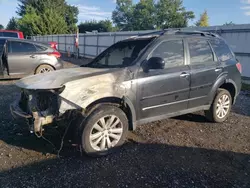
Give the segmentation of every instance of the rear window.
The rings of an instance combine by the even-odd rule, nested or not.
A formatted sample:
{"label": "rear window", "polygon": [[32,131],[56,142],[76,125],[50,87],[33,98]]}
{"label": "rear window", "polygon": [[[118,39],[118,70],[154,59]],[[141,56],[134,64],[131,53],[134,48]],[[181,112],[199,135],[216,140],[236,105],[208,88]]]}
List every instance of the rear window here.
{"label": "rear window", "polygon": [[234,56],[228,45],[222,40],[210,40],[210,42],[217,56],[219,61],[226,61],[233,58]]}
{"label": "rear window", "polygon": [[14,32],[0,32],[0,37],[5,37],[18,38],[18,34]]}
{"label": "rear window", "polygon": [[34,45],[30,43],[15,41],[11,41],[11,46],[13,54],[14,53],[18,53],[31,52],[35,52],[37,51]]}

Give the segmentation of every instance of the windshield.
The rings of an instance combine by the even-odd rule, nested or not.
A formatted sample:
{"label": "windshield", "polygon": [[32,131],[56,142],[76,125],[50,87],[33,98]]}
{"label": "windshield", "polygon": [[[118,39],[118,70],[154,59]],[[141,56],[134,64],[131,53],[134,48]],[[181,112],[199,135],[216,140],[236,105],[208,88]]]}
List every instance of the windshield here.
{"label": "windshield", "polygon": [[152,37],[151,39],[143,39],[137,40],[125,41],[119,42],[113,45],[106,50],[94,59],[93,61],[86,65],[82,65],[82,67],[103,68],[112,68],[125,67],[130,66],[133,62],[139,55],[142,50],[152,41]]}

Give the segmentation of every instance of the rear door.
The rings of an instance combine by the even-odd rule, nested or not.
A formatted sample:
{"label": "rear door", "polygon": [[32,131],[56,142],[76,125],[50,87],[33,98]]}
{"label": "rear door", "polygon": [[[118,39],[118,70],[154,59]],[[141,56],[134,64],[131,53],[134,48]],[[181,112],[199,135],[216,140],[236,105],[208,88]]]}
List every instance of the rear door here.
{"label": "rear door", "polygon": [[209,92],[211,91],[212,87],[220,74],[223,72],[222,68],[217,60],[217,58],[211,47],[210,43],[206,39],[194,38],[192,39],[188,39],[187,41],[189,48],[190,63],[191,75],[190,100],[188,106],[188,108],[192,108],[204,105],[206,105],[209,103],[208,96]]}
{"label": "rear door", "polygon": [[10,42],[8,58],[9,65],[10,75],[20,75],[29,74],[33,72],[39,62],[39,57],[37,54],[37,50],[35,46],[31,43],[20,41],[11,40]]}

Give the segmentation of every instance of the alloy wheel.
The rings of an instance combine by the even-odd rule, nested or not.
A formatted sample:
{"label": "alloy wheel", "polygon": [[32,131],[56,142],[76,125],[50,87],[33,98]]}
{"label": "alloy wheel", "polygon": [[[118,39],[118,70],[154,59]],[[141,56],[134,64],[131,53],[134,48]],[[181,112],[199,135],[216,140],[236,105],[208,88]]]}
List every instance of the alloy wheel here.
{"label": "alloy wheel", "polygon": [[109,149],[115,147],[121,138],[123,133],[123,125],[121,121],[117,116],[113,115],[108,115],[110,116],[105,116],[101,118],[94,124],[92,129],[90,133],[89,140],[92,148],[97,151],[104,151]]}
{"label": "alloy wheel", "polygon": [[219,99],[217,103],[216,110],[216,114],[218,117],[218,118],[222,119],[228,114],[230,107],[230,99],[228,95],[224,94],[225,95],[222,95]]}
{"label": "alloy wheel", "polygon": [[40,71],[40,73],[44,73],[51,72],[51,69],[47,68],[42,68]]}

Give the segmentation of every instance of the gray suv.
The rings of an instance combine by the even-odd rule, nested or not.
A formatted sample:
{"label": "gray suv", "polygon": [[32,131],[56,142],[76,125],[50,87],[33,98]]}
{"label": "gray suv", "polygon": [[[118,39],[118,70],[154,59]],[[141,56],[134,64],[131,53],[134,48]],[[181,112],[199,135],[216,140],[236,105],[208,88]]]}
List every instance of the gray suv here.
{"label": "gray suv", "polygon": [[138,125],[171,117],[203,110],[208,120],[215,122],[224,122],[227,118],[241,88],[241,65],[236,59],[234,54],[224,40],[215,34],[200,32],[192,32],[164,30],[130,38],[115,44],[110,47],[88,64],[77,68],[67,69],[49,73],[45,77],[41,75],[32,76],[21,79],[16,84],[22,91],[19,99],[11,105],[11,111],[14,117],[22,117],[28,119],[30,130],[41,136],[49,125],[62,118],[71,119],[71,114],[79,114],[78,119],[71,125],[74,132],[75,143],[80,145],[87,154],[94,156],[107,154],[123,144],[129,130],[135,130]]}

